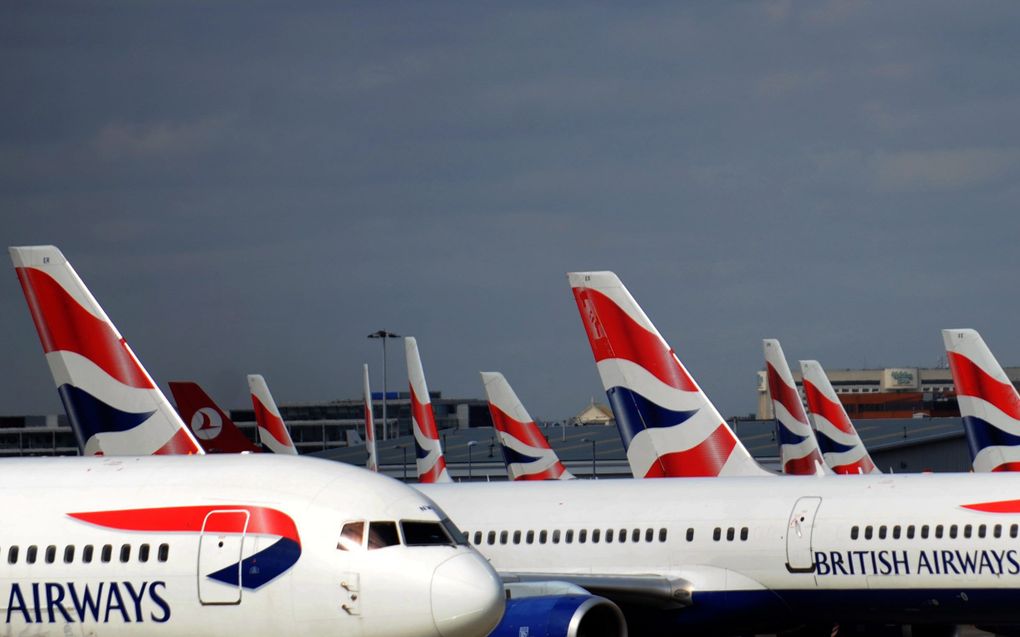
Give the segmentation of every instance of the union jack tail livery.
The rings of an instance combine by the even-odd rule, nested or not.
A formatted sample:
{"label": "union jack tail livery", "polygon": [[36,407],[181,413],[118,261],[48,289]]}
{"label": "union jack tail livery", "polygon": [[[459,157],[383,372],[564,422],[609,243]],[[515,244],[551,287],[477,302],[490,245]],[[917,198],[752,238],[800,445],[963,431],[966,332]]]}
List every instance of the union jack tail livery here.
{"label": "union jack tail livery", "polygon": [[368,455],[366,466],[370,471],[378,472],[378,466],[375,435],[373,414],[372,409],[372,400],[370,388],[368,364],[364,364],[363,369],[364,391],[364,411],[366,438],[366,451]]}
{"label": "union jack tail livery", "polygon": [[497,372],[480,372],[487,396],[490,413],[502,448],[508,474],[511,480],[540,480],[571,479],[575,478],[564,466],[550,446],[503,375]]}
{"label": "union jack tail livery", "polygon": [[260,442],[272,452],[280,454],[297,455],[297,451],[263,376],[258,374],[247,375]]}
{"label": "union jack tail livery", "polygon": [[237,453],[262,451],[253,444],[228,416],[207,394],[197,383],[170,381],[169,386],[182,419],[190,426],[192,433],[207,453]]}
{"label": "union jack tail livery", "polygon": [[1008,471],[1020,471],[1020,397],[1005,373],[977,331],[970,329],[941,330],[972,457],[975,472]]}
{"label": "union jack tail livery", "polygon": [[803,385],[808,405],[809,417],[814,428],[817,441],[827,465],[837,474],[849,475],[854,474],[881,473],[877,468],[847,414],[822,367],[817,361],[799,361],[802,372]]}
{"label": "union jack tail livery", "polygon": [[405,350],[409,381],[412,412],[412,424],[416,447],[418,477],[420,483],[452,482],[447,470],[445,458],[442,449],[420,358],[418,347],[414,337],[405,337]]}
{"label": "union jack tail livery", "polygon": [[611,272],[575,272],[567,275],[605,389],[614,412],[634,477],[681,477],[731,475],[773,475],[758,466],[617,276]]}
{"label": "union jack tail livery", "polygon": [[94,455],[202,454],[201,448],[98,303],[61,252],[54,246],[10,247],[10,253],[58,391],[83,454]]}
{"label": "union jack tail livery", "polygon": [[780,343],[775,339],[762,339],[766,365],[767,384],[774,411],[780,452],[780,459],[784,473],[794,475],[815,475],[825,465],[818,444],[810,425]]}

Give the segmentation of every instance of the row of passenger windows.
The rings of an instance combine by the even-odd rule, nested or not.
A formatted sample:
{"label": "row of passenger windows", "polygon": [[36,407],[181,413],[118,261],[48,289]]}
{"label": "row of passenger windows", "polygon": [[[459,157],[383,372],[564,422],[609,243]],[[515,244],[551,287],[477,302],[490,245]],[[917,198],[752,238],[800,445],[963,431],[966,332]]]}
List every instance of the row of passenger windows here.
{"label": "row of passenger windows", "polygon": [[[623,529],[603,529],[558,530],[530,530],[526,531],[516,530],[512,532],[505,530],[498,532],[498,544],[522,544],[522,539],[525,544],[540,544],[579,543],[619,543],[634,542],[654,542],[665,542],[667,538],[667,531],[664,527],[657,530],[652,528],[640,529],[635,528],[631,530]],[[487,531],[484,544],[493,545],[497,544],[497,531]],[[472,544],[483,545],[483,531],[474,531]],[[472,537],[469,531],[468,537]]]}
{"label": "row of passenger windows", "polygon": [[[92,545],[83,546],[79,555],[75,545],[67,545],[63,547],[62,562],[66,564],[74,563],[77,555],[81,563],[88,564],[93,562],[96,558],[96,548]],[[98,561],[104,563],[113,562],[114,546],[109,544],[99,546],[98,555]],[[35,564],[39,559],[39,546],[31,545],[24,550],[24,564]],[[43,549],[43,562],[50,564],[57,562],[58,546],[50,545]],[[136,558],[138,562],[145,563],[149,561],[151,556],[151,549],[149,544],[140,544],[137,549]],[[131,561],[133,549],[131,544],[124,544],[119,547],[118,556],[119,562],[126,563]],[[21,556],[19,545],[9,546],[7,553],[7,563],[12,564],[17,564]],[[156,560],[160,562],[167,562],[169,554],[169,544],[159,544],[156,553]]]}
{"label": "row of passenger windows", "polygon": [[[725,537],[726,541],[735,541],[737,534],[737,530],[733,527],[726,528]],[[749,531],[748,527],[743,527],[739,529],[739,541],[747,541],[749,536]],[[713,541],[719,541],[722,539],[722,528],[716,527],[713,532]],[[693,529],[688,529],[688,541],[693,540]]]}
{"label": "row of passenger windows", "polygon": [[[903,527],[899,525],[889,526],[883,525],[875,527],[871,525],[863,527],[863,540],[870,540],[876,537],[881,540],[889,538],[896,539],[903,537],[910,539],[917,537],[924,539],[931,537],[938,539],[943,538],[947,530],[949,539],[956,539],[961,529],[959,525],[944,525],[940,524],[933,527],[929,525],[910,525]],[[990,525],[983,524],[977,525],[966,524],[962,526],[962,538],[973,538],[975,531],[978,538],[986,538],[990,529],[992,537],[997,538],[1003,537],[1004,526],[1000,524]],[[1012,524],[1008,528],[1009,538],[1017,538],[1020,534],[1020,525]],[[861,527],[853,526],[850,532],[851,539],[856,540],[861,537]]]}
{"label": "row of passenger windows", "polygon": [[461,532],[447,517],[438,522],[402,520],[398,523],[394,521],[358,521],[348,522],[343,525],[337,549],[351,551],[364,549],[373,550],[403,544],[407,546],[434,546],[438,545],[453,546],[467,544],[467,539]]}

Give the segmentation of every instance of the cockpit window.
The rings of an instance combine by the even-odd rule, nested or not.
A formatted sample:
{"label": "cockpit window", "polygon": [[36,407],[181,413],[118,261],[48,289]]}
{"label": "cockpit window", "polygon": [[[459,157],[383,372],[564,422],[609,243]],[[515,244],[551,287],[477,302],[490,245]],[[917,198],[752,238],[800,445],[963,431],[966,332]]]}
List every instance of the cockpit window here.
{"label": "cockpit window", "polygon": [[460,529],[448,518],[443,518],[440,522],[446,531],[453,540],[456,545],[468,545],[468,539]]}
{"label": "cockpit window", "polygon": [[368,542],[368,549],[370,550],[383,548],[400,544],[396,523],[391,521],[373,521],[369,523]]}
{"label": "cockpit window", "polygon": [[348,522],[343,526],[340,539],[338,543],[337,548],[341,550],[350,551],[360,550],[362,548],[365,524],[364,520],[355,522]]}
{"label": "cockpit window", "polygon": [[445,545],[450,546],[453,542],[439,522],[419,521],[409,521],[405,520],[400,522],[405,545],[412,546]]}

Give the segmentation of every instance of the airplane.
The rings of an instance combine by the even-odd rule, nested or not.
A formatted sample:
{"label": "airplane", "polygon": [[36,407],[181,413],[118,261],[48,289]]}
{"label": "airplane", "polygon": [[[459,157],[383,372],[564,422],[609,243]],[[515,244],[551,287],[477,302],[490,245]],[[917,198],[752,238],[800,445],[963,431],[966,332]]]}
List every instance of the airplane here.
{"label": "airplane", "polygon": [[366,466],[368,470],[375,472],[379,471],[377,456],[374,421],[372,409],[372,398],[370,389],[368,364],[364,364],[363,368],[364,394],[364,409],[366,440],[366,449],[368,456]]}
{"label": "airplane", "polygon": [[273,453],[296,455],[298,452],[270,392],[263,376],[258,374],[247,375],[257,426],[257,431],[260,442]]}
{"label": "airplane", "polygon": [[613,410],[633,475],[638,478],[752,475],[763,476],[775,475],[760,467],[721,416],[617,276],[611,272],[585,272],[569,274],[570,284],[596,363],[599,374]]}
{"label": "airplane", "polygon": [[525,480],[574,479],[573,475],[567,470],[542,434],[516,394],[503,375],[498,372],[480,372],[487,396],[489,408],[493,423],[504,457],[509,478],[514,481]]}
{"label": "airplane", "polygon": [[0,507],[17,515],[5,516],[3,535],[4,576],[0,586],[2,632],[53,637],[75,634],[109,637],[325,634],[366,637],[479,637],[497,625],[504,608],[504,587],[493,570],[465,541],[456,526],[425,497],[397,481],[341,463],[269,454],[218,454],[205,457],[167,456],[56,458],[12,458],[0,463]]}
{"label": "airplane", "polygon": [[413,434],[415,439],[418,477],[420,483],[451,482],[441,444],[424,375],[417,343],[415,337],[405,337],[405,352],[410,389]]}
{"label": "airplane", "polygon": [[59,394],[82,453],[93,455],[203,454],[202,448],[62,253],[55,246],[25,246],[8,248]]}
{"label": "airplane", "polygon": [[763,347],[766,364],[766,375],[768,388],[775,416],[777,437],[783,474],[810,475],[820,472],[828,472],[816,439],[805,411],[780,343],[777,339],[763,339]]}
{"label": "airplane", "polygon": [[846,412],[822,367],[816,360],[798,361],[802,371],[802,380],[810,417],[819,447],[827,464],[835,474],[853,474],[880,473]]}
{"label": "airplane", "polygon": [[972,329],[945,329],[942,333],[975,472],[1009,472],[1020,471],[1020,395],[978,332]]}
{"label": "airplane", "polygon": [[170,381],[168,385],[182,419],[189,424],[192,433],[206,453],[247,453],[262,452],[261,448],[254,444],[236,425],[230,418],[208,395],[196,382]]}
{"label": "airplane", "polygon": [[[614,600],[624,611],[631,634],[685,630],[699,634],[760,632],[823,624],[899,623],[914,625],[916,634],[954,634],[956,624],[1016,624],[1014,601],[1020,594],[1020,474],[869,474],[849,479],[821,476],[789,476],[779,480],[713,475],[728,466],[735,446],[723,444],[711,478],[591,481],[535,481],[519,483],[424,485],[417,487],[454,518],[506,581],[565,582]],[[601,368],[607,360],[641,361],[642,365],[618,363],[616,388],[639,387],[675,412],[687,411],[663,387],[698,387],[667,346],[662,347],[644,313],[606,300],[630,297],[614,274],[581,272],[569,274],[581,312],[600,303],[584,320]],[[686,420],[709,430],[718,420],[687,412]]]}

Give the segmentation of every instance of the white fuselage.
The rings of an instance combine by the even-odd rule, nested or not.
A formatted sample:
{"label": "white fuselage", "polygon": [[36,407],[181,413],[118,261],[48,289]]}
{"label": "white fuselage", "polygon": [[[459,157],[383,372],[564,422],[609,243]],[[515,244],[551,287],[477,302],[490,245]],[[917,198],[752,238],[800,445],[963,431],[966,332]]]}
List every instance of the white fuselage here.
{"label": "white fuselage", "polygon": [[[501,614],[501,584],[476,552],[466,546],[406,546],[399,540],[380,550],[338,550],[341,528],[351,520],[438,522],[442,516],[426,498],[395,481],[352,467],[313,459],[263,454],[185,457],[7,459],[0,462],[0,634],[124,636],[153,635],[244,635],[251,637],[287,634],[337,635],[345,637],[379,635],[471,635],[491,627]],[[480,593],[466,595],[460,579],[473,585]]]}
{"label": "white fuselage", "polygon": [[[499,572],[565,574],[669,575],[691,582],[693,604],[675,614],[681,624],[738,612],[774,617],[794,609],[793,621],[809,617],[886,621],[1020,622],[1020,615],[1010,601],[1020,601],[1020,474],[897,475],[761,478],[698,478],[482,484],[423,485],[418,488],[440,505],[457,523]],[[995,502],[994,513],[964,507]]]}

